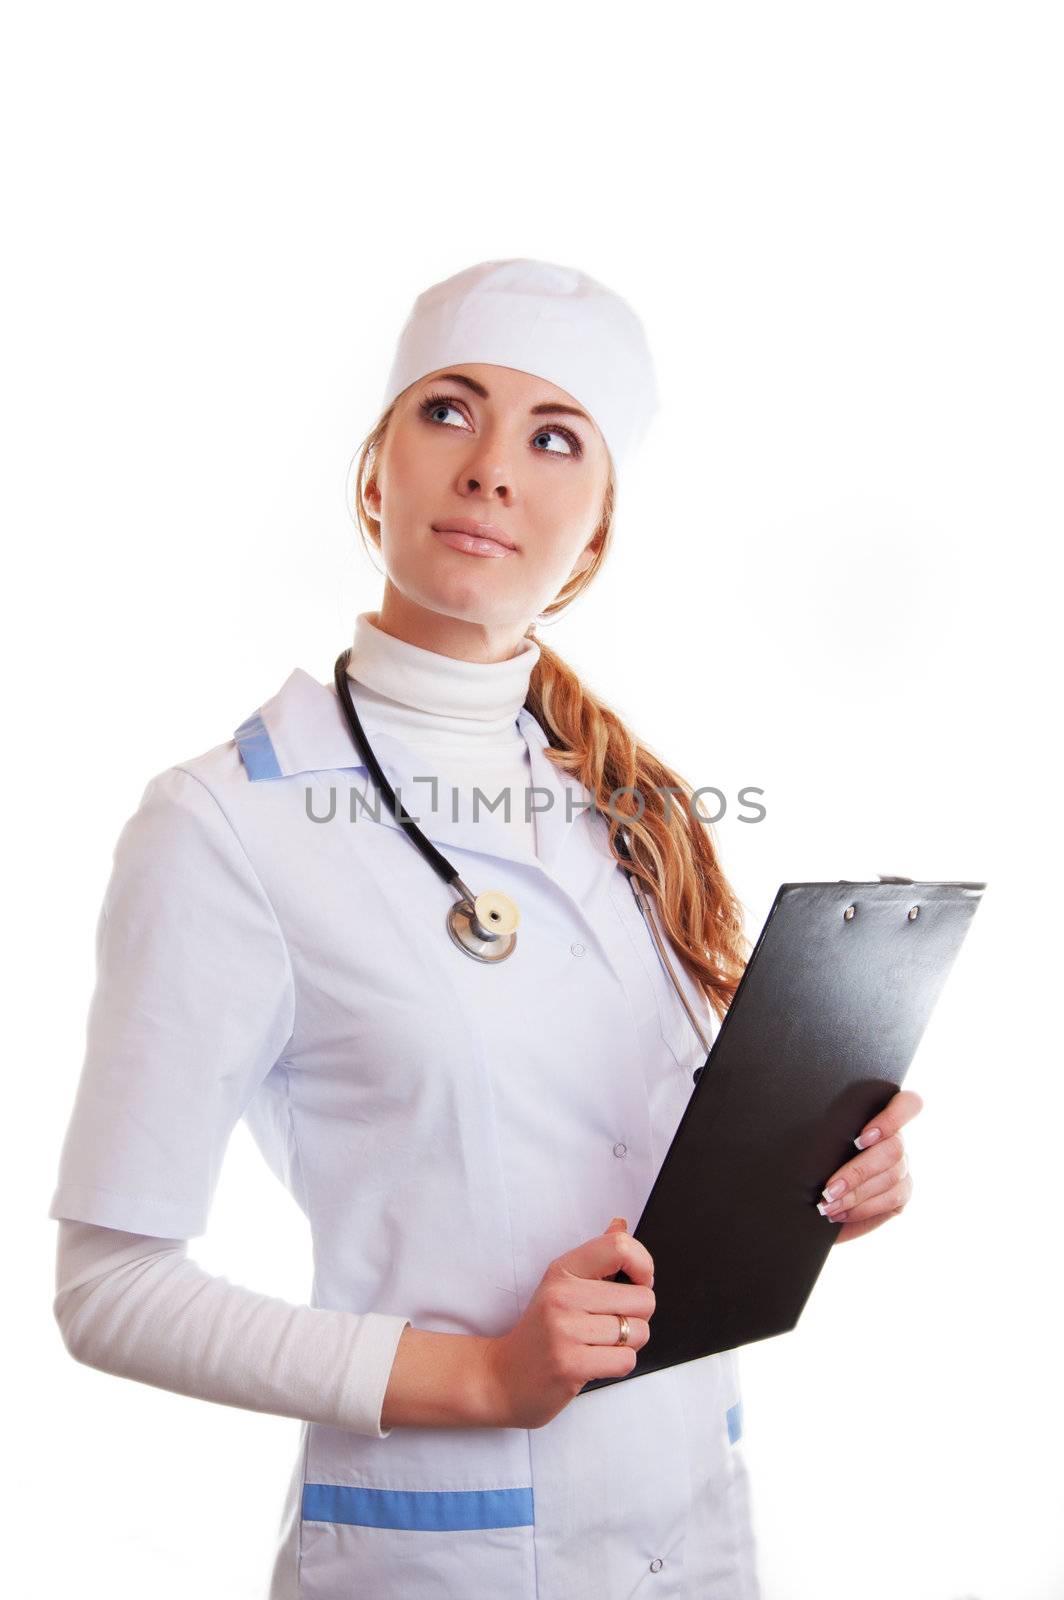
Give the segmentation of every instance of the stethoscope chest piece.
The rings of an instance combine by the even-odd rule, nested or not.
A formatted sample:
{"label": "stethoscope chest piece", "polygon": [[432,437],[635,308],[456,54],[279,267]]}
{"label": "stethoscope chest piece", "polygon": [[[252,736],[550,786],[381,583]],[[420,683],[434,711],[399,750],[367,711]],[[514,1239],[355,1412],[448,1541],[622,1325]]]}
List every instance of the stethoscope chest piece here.
{"label": "stethoscope chest piece", "polygon": [[450,907],[447,914],[447,927],[452,940],[466,953],[482,961],[493,962],[501,961],[511,954],[516,944],[516,930],[520,919],[517,907],[509,897],[498,891],[487,891],[473,898],[463,897]]}

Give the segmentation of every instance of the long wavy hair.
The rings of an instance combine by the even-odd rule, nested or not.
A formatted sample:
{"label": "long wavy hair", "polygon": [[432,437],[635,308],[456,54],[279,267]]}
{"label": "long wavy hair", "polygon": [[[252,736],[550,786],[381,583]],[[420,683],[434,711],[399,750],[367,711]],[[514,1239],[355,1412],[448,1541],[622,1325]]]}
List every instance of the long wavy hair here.
{"label": "long wavy hair", "polygon": [[[661,923],[676,954],[721,1021],[733,998],[749,953],[742,906],[722,872],[711,823],[694,817],[691,785],[647,750],[611,708],[590,693],[570,666],[538,636],[535,623],[525,631],[541,650],[530,679],[526,706],[548,735],[547,758],[587,787],[597,810],[607,819],[611,853],[656,900]],[[352,491],[353,507],[365,548],[382,551],[380,523],[363,500],[398,398],[385,409],[358,449]],[[592,581],[606,559],[611,543],[616,489],[612,464],[596,535],[599,545],[586,570],[569,579],[541,616],[542,621],[564,611]],[[627,833],[627,855],[617,841],[621,828]],[[673,790],[667,812],[664,791]]]}

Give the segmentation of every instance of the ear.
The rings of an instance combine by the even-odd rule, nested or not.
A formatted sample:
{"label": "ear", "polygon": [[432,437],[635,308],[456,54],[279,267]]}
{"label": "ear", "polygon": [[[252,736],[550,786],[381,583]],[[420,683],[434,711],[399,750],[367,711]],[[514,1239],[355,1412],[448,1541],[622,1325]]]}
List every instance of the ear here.
{"label": "ear", "polygon": [[583,573],[591,565],[598,553],[601,543],[601,537],[597,535],[587,545],[575,564],[570,575],[571,578]]}
{"label": "ear", "polygon": [[375,477],[371,476],[367,481],[363,493],[363,498],[366,504],[379,516],[381,504],[381,494]]}

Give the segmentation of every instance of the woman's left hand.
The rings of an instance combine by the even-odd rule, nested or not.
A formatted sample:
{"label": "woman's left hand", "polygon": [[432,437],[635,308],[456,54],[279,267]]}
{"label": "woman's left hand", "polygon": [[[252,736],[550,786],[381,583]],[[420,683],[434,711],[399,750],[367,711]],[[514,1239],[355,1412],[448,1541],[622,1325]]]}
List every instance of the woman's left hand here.
{"label": "woman's left hand", "polygon": [[843,1222],[834,1243],[856,1238],[874,1229],[901,1212],[911,1196],[913,1186],[900,1129],[923,1108],[921,1096],[910,1090],[899,1090],[876,1117],[867,1123],[855,1141],[862,1153],[838,1169],[827,1181],[818,1208],[833,1224]]}

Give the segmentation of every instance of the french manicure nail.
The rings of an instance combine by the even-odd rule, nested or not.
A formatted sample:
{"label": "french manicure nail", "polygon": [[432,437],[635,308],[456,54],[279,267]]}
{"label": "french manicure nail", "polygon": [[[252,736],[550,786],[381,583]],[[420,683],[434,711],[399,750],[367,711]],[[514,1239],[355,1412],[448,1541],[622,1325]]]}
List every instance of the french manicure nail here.
{"label": "french manicure nail", "polygon": [[860,1150],[867,1148],[881,1137],[881,1129],[874,1128],[860,1135],[853,1141],[856,1147]]}
{"label": "french manicure nail", "polygon": [[839,1179],[823,1189],[822,1193],[825,1199],[829,1201],[836,1198],[845,1191],[846,1185],[845,1180]]}

